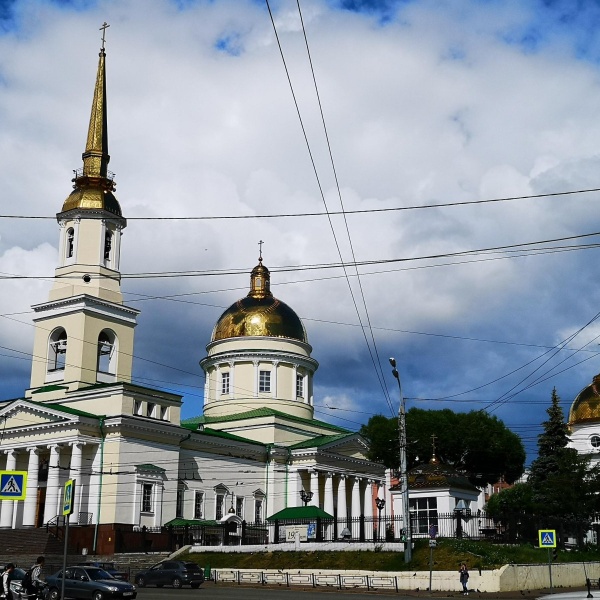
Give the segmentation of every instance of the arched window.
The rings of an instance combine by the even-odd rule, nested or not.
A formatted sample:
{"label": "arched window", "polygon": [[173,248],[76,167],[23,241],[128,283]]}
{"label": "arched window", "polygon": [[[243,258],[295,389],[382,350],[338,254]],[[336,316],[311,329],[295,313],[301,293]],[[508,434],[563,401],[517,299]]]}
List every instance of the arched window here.
{"label": "arched window", "polygon": [[52,332],[49,339],[48,358],[48,364],[47,369],[49,373],[60,372],[64,371],[66,362],[67,340],[67,335],[65,329],[61,327],[59,327]]}
{"label": "arched window", "polygon": [[106,263],[111,263],[111,253],[113,242],[113,233],[110,229],[106,229],[105,234],[104,255],[104,259]]}
{"label": "arched window", "polygon": [[98,339],[97,362],[97,380],[105,382],[110,382],[115,380],[116,371],[117,343],[116,335],[110,330],[103,330],[99,335]]}
{"label": "arched window", "polygon": [[74,242],[75,234],[74,229],[72,227],[67,230],[66,235],[66,246],[65,257],[68,259],[73,257],[74,253]]}

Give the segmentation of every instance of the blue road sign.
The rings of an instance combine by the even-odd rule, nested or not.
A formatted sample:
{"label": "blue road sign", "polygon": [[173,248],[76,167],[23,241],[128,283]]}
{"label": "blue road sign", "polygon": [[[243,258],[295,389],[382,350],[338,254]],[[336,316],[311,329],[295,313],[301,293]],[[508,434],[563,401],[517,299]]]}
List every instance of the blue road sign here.
{"label": "blue road sign", "polygon": [[539,540],[539,547],[541,548],[543,547],[552,548],[556,547],[556,530],[538,530]]}
{"label": "blue road sign", "polygon": [[68,480],[65,484],[64,488],[63,505],[63,509],[62,513],[64,517],[73,513],[74,506],[75,486],[75,480]]}
{"label": "blue road sign", "polygon": [[24,500],[26,496],[27,478],[27,471],[0,471],[0,500]]}

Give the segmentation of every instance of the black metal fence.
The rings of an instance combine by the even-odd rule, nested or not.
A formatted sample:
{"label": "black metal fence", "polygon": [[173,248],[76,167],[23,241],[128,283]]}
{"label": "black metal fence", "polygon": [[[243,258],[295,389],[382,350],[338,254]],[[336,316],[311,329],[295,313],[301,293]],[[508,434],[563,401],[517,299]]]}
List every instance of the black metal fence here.
{"label": "black metal fence", "polygon": [[[240,526],[234,522],[155,528],[142,528],[136,531],[129,530],[126,535],[117,535],[118,540],[122,538],[124,548],[116,551],[155,551],[174,550],[181,546],[191,544],[204,546],[280,544],[297,540],[301,542],[398,543],[405,541],[406,530],[401,516],[361,517],[350,519],[303,519],[255,523],[242,522]],[[538,529],[556,529],[559,546],[594,544],[599,542],[600,518],[576,519],[555,519],[519,514],[507,514],[495,519],[482,512],[457,511],[453,513],[443,514],[431,513],[423,515],[411,514],[411,534],[413,540],[429,538],[434,533],[437,538],[460,538],[476,540],[485,540],[497,543],[538,543]]]}

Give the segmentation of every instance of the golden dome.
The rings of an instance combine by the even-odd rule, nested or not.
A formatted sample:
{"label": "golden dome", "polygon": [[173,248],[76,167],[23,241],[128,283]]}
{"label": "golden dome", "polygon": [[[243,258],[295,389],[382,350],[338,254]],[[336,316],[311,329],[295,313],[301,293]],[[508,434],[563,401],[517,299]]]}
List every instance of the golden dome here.
{"label": "golden dome", "polygon": [[214,328],[211,340],[212,342],[229,338],[252,336],[261,336],[287,338],[308,342],[305,329],[298,315],[287,305],[274,297],[270,291],[270,272],[262,263],[262,256],[258,265],[251,271],[251,286],[249,294],[232,305],[221,315]]}
{"label": "golden dome", "polygon": [[600,421],[600,373],[593,378],[592,383],[580,392],[572,404],[569,413],[569,425],[591,422]]}
{"label": "golden dome", "polygon": [[122,216],[121,208],[117,199],[111,190],[103,189],[101,186],[97,187],[91,187],[83,186],[77,188],[68,196],[63,205],[61,212],[78,209],[103,210],[114,214],[120,217]]}

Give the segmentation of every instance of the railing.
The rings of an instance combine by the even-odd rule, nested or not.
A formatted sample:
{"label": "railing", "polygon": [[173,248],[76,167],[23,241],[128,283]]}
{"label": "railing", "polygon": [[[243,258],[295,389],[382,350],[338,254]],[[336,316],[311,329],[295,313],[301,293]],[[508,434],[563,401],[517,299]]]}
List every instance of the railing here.
{"label": "railing", "polygon": [[[382,516],[368,517],[361,516],[349,519],[305,519],[259,523],[211,523],[199,525],[160,527],[137,527],[116,525],[117,552],[154,551],[171,551],[188,544],[204,546],[256,545],[275,545],[289,542],[295,536],[288,536],[289,530],[302,531],[300,540],[310,542],[372,543],[377,544],[405,542],[405,528],[401,516]],[[411,532],[413,540],[430,538],[433,525],[438,538],[459,538],[475,540],[485,540],[496,543],[510,543],[527,542],[537,544],[537,529],[556,529],[559,545],[583,545],[584,539],[588,543],[598,543],[600,537],[595,531],[600,531],[600,517],[595,524],[593,519],[580,520],[568,519],[553,520],[531,516],[512,514],[495,519],[481,512],[457,511],[444,514],[433,513],[425,514],[411,513]]]}

